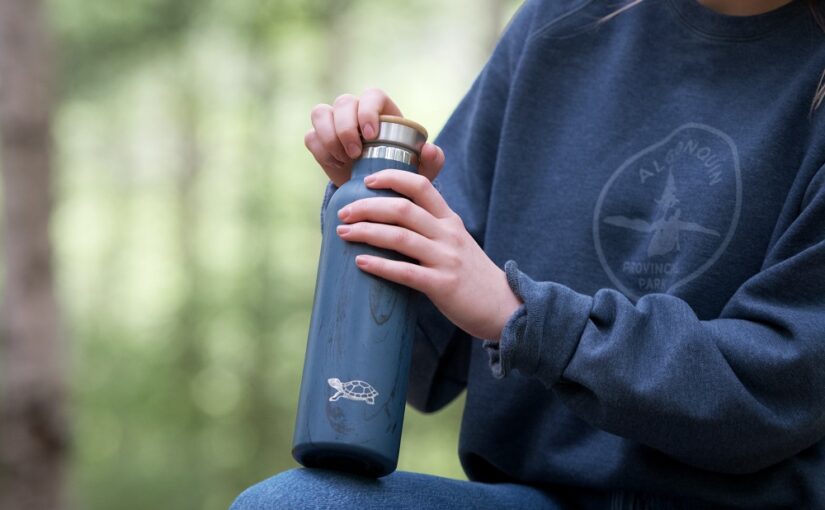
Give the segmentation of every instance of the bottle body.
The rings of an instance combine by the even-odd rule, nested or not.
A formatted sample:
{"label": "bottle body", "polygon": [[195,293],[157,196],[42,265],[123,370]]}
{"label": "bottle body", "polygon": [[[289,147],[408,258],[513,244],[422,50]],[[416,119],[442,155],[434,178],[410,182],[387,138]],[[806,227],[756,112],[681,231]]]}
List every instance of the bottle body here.
{"label": "bottle body", "polygon": [[415,290],[367,273],[356,266],[355,257],[360,254],[369,254],[397,260],[411,260],[398,253],[364,244],[344,241],[335,232],[340,223],[336,211],[357,199],[379,196],[401,196],[391,190],[371,190],[364,185],[363,177],[379,169],[394,168],[415,172],[415,165],[380,158],[366,158],[356,161],[351,179],[335,192],[324,212],[325,222],[293,443],[293,457],[304,466],[345,470],[369,476],[385,476],[396,469],[406,399],[408,375],[416,319],[413,304]]}

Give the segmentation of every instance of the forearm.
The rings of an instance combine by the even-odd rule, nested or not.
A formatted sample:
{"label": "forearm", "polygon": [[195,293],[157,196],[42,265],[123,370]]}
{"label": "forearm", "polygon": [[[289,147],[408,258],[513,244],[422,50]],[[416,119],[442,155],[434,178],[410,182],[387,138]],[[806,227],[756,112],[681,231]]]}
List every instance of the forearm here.
{"label": "forearm", "polygon": [[757,470],[791,456],[821,439],[825,432],[825,379],[821,369],[825,360],[825,346],[811,327],[822,323],[821,312],[815,308],[785,309],[758,303],[759,296],[739,295],[741,305],[730,306],[729,317],[706,321],[699,320],[686,302],[668,294],[647,294],[635,305],[617,291],[605,289],[590,298],[555,283],[532,281],[508,261],[507,277],[525,303],[507,323],[500,344],[485,343],[492,356],[494,372],[501,376],[515,369],[552,387],[572,410],[595,426],[652,447],[685,462],[710,470],[737,472]]}

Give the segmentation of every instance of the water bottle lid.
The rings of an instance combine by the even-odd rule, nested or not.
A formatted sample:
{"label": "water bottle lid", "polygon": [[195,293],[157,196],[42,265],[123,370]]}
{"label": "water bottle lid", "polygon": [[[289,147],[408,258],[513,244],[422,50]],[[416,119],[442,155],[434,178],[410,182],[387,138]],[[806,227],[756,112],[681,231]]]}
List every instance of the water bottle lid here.
{"label": "water bottle lid", "polygon": [[419,154],[427,138],[428,134],[426,129],[418,123],[402,117],[387,115],[381,115],[379,118],[379,132],[376,139],[364,142],[370,144],[387,144],[396,145]]}

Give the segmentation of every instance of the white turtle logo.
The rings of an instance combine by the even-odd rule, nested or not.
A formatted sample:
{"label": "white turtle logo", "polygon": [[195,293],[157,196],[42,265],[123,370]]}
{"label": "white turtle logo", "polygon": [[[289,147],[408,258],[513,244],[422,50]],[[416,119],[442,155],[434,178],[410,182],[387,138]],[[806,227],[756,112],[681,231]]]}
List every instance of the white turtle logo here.
{"label": "white turtle logo", "polygon": [[379,393],[367,382],[359,380],[355,380],[344,382],[337,378],[330,378],[326,381],[337,392],[329,398],[329,401],[337,401],[340,397],[356,401],[363,401],[370,405],[374,405],[375,399]]}

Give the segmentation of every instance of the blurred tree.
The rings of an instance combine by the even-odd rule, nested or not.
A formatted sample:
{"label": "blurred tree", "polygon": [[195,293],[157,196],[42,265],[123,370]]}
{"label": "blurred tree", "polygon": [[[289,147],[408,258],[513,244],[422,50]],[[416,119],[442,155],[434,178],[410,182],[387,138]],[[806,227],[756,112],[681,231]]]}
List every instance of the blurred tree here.
{"label": "blurred tree", "polygon": [[63,414],[65,386],[62,363],[58,309],[54,294],[49,227],[51,208],[51,141],[50,137],[52,78],[49,44],[40,0],[1,0],[0,6],[0,138],[4,191],[4,250],[6,269],[3,305],[0,315],[0,344],[3,366],[0,374],[0,509],[55,510],[63,506],[62,486],[67,446],[67,432]]}
{"label": "blurred tree", "polygon": [[346,81],[342,75],[348,71],[349,51],[349,42],[348,32],[350,28],[346,15],[351,8],[353,0],[339,0],[331,3],[326,9],[317,10],[317,18],[326,41],[326,63],[320,77],[321,89],[329,99],[324,99],[331,102],[338,95],[344,92],[342,88]]}
{"label": "blurred tree", "polygon": [[[191,63],[183,51],[176,79],[176,92],[179,157],[178,179],[176,183],[177,237],[181,258],[180,265],[183,276],[183,296],[175,317],[175,327],[172,336],[175,345],[172,346],[173,358],[172,389],[180,421],[177,426],[186,440],[181,442],[178,451],[196,486],[205,486],[208,482],[204,477],[206,465],[205,457],[196,440],[201,437],[207,421],[203,411],[192,399],[192,389],[204,365],[202,349],[204,335],[205,300],[208,294],[203,287],[208,284],[203,273],[197,238],[200,226],[198,210],[198,182],[202,169],[202,150],[198,136],[199,112],[197,88]],[[204,508],[205,495],[199,492],[178,495],[186,502],[184,508]]]}
{"label": "blurred tree", "polygon": [[277,413],[274,384],[270,375],[272,358],[276,353],[274,346],[276,326],[283,319],[284,309],[278,289],[283,288],[281,275],[272,254],[270,240],[273,230],[273,161],[270,134],[274,132],[272,111],[276,90],[276,73],[267,57],[269,32],[264,17],[259,24],[250,26],[245,38],[246,53],[244,75],[244,83],[249,95],[243,113],[247,127],[244,139],[244,154],[241,178],[244,182],[240,206],[243,220],[241,241],[246,248],[238,281],[239,299],[250,342],[252,364],[247,369],[245,381],[247,403],[243,420],[252,443],[256,446],[248,463],[250,473],[266,476],[281,468],[272,461],[279,453],[289,451],[291,439],[285,432],[291,425],[282,414]]}
{"label": "blurred tree", "polygon": [[58,46],[57,60],[60,83],[59,96],[87,93],[92,94],[99,93],[101,86],[110,85],[130,76],[129,70],[135,69],[140,63],[177,46],[206,10],[208,3],[201,0],[130,0],[126,2],[112,2],[108,0],[49,0],[50,20],[54,28]]}
{"label": "blurred tree", "polygon": [[[54,215],[59,282],[72,339],[72,421],[75,433],[70,494],[78,508],[126,510],[148,508],[221,510],[248,484],[294,465],[289,452],[320,238],[317,221],[324,177],[301,143],[312,105],[371,84],[384,87],[405,105],[404,111],[436,127],[469,82],[487,43],[501,25],[500,0],[488,3],[388,2],[379,4],[353,0],[46,0],[58,45],[59,92],[55,106],[57,205]],[[460,401],[436,419],[407,413],[405,469],[462,477],[454,451],[461,408]]]}

